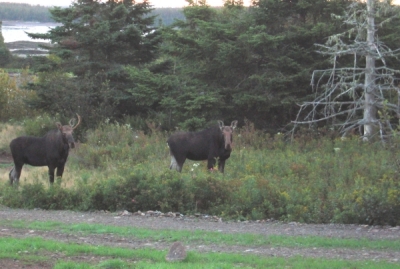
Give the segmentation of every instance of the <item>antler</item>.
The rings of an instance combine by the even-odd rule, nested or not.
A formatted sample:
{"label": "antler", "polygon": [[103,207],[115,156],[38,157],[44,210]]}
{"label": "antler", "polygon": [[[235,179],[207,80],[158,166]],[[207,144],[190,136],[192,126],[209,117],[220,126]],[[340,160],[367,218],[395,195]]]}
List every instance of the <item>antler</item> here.
{"label": "antler", "polygon": [[78,122],[74,127],[72,123],[71,125],[72,118],[70,121],[70,125],[74,131],[74,129],[76,129],[81,122],[81,118],[79,114],[76,114],[78,119]]}

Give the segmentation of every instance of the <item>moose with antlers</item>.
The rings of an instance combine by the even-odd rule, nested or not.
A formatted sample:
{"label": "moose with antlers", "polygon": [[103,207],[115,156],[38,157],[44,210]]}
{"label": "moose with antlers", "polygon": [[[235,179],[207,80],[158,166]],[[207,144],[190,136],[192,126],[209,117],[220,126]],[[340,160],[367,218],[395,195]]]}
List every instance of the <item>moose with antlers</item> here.
{"label": "moose with antlers", "polygon": [[14,166],[9,174],[10,184],[14,183],[18,184],[22,168],[25,163],[34,166],[48,166],[49,180],[52,185],[54,182],[54,177],[55,169],[57,169],[56,173],[57,177],[62,177],[64,171],[64,167],[68,157],[69,149],[75,147],[75,142],[73,136],[73,130],[76,129],[81,122],[81,118],[77,113],[78,122],[74,126],[75,119],[71,119],[68,125],[63,125],[58,122],[56,124],[57,128],[48,132],[45,136],[41,137],[22,136],[16,138],[11,141],[10,146],[11,151],[14,162]]}

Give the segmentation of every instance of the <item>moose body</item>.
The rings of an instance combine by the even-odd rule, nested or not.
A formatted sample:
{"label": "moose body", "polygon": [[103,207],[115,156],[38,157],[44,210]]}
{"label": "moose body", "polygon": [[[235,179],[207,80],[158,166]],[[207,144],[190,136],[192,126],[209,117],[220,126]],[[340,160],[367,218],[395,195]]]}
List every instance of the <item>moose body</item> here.
{"label": "moose body", "polygon": [[41,137],[22,136],[14,139],[10,142],[10,147],[14,162],[14,166],[9,174],[10,182],[11,184],[15,183],[18,184],[22,168],[25,163],[34,166],[48,166],[49,180],[51,184],[54,183],[54,177],[55,169],[57,169],[56,173],[57,177],[62,177],[69,152],[69,149],[75,147],[75,142],[73,136],[73,131],[79,124],[81,120],[80,116],[78,115],[78,122],[74,127],[71,120],[69,125],[62,126],[60,123],[56,123],[57,129],[49,131],[45,136]]}
{"label": "moose body", "polygon": [[223,173],[224,172],[225,162],[230,156],[232,149],[232,133],[236,126],[238,121],[233,121],[230,126],[224,126],[223,121],[218,121],[219,125],[214,127],[197,132],[183,132],[174,134],[166,141],[170,149],[171,161],[170,169],[175,169],[180,172],[186,159],[197,161],[204,160],[208,160],[207,168],[210,170],[213,169],[216,163],[216,159],[218,159],[218,170]]}

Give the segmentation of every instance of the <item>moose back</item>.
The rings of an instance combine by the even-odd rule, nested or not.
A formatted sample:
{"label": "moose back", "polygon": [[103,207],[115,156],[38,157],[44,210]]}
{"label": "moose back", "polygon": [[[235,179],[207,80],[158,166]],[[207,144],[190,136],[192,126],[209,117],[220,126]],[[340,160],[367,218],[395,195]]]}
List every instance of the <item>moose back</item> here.
{"label": "moose back", "polygon": [[54,183],[54,173],[57,168],[57,177],[62,177],[65,164],[67,160],[70,148],[75,148],[75,142],[73,136],[73,130],[81,123],[81,118],[77,113],[78,122],[74,127],[73,119],[70,120],[69,125],[62,126],[59,122],[56,123],[57,129],[49,131],[44,137],[39,137],[23,136],[13,139],[10,144],[10,147],[14,162],[14,166],[9,174],[10,184],[14,183],[18,184],[22,168],[25,163],[34,166],[48,166],[48,170],[50,183]]}
{"label": "moose back", "polygon": [[237,125],[237,120],[231,122],[231,126],[225,126],[222,121],[218,121],[218,125],[198,132],[182,132],[171,135],[167,142],[170,150],[171,160],[170,169],[175,169],[180,172],[186,159],[198,161],[203,160],[208,160],[207,168],[210,170],[213,169],[216,163],[216,159],[218,159],[218,170],[223,173],[224,172],[225,162],[230,156],[232,149],[232,134]]}

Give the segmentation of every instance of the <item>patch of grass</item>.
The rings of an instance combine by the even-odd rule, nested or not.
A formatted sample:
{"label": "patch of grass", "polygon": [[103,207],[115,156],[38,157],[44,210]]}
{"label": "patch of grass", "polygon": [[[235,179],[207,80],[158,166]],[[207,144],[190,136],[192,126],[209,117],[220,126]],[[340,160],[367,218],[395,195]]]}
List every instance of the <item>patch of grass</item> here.
{"label": "patch of grass", "polygon": [[[108,257],[112,257],[112,259],[101,262],[95,265],[83,263],[76,263],[69,261],[58,260],[55,268],[148,268],[246,268],[353,268],[399,268],[398,264],[393,264],[386,262],[360,261],[349,261],[316,259],[299,257],[289,258],[260,257],[253,255],[245,255],[225,253],[198,253],[189,251],[187,257],[183,262],[175,263],[169,263],[165,262],[166,251],[162,251],[149,249],[130,249],[122,248],[76,244],[69,244],[55,241],[32,237],[23,239],[9,238],[0,238],[0,247],[2,251],[0,258],[16,258],[20,260],[28,260],[32,259],[31,252],[38,256],[45,256],[45,253],[52,252],[60,252],[67,256],[72,257],[78,255]],[[16,256],[15,253],[29,253],[29,255],[22,255]],[[128,262],[123,259],[134,260],[134,262]]]}
{"label": "patch of grass", "polygon": [[[61,186],[71,190],[66,196],[57,198],[64,209],[71,209],[80,211],[93,210],[127,210],[131,212],[153,210],[178,212],[186,214],[201,213],[220,216],[226,219],[271,219],[311,223],[351,223],[375,225],[400,225],[400,178],[397,154],[400,143],[400,138],[394,138],[386,148],[374,143],[365,144],[355,138],[342,139],[305,133],[296,134],[296,138],[290,144],[281,133],[273,136],[245,127],[236,131],[234,135],[235,147],[226,163],[225,174],[208,172],[206,168],[206,162],[185,161],[182,173],[169,170],[169,155],[166,143],[168,134],[154,131],[150,135],[134,129],[128,124],[112,123],[107,121],[99,125],[96,129],[87,131],[84,143],[70,152]],[[27,196],[18,200],[8,194],[7,184],[0,185],[1,204],[11,207],[21,207],[30,208],[33,204],[37,207],[47,209],[49,202],[45,199],[39,201],[28,201],[36,198]],[[35,178],[48,186],[47,169],[41,170],[36,167],[22,171],[21,186],[34,189]],[[0,168],[0,181],[7,183],[9,169]],[[35,121],[31,125],[37,127],[42,126]],[[45,193],[50,192],[45,187]]]}
{"label": "patch of grass", "polygon": [[386,250],[400,250],[400,244],[399,240],[372,240],[365,238],[358,239],[348,238],[338,238],[315,236],[292,236],[276,235],[262,236],[255,234],[248,233],[230,234],[218,232],[194,231],[189,231],[181,230],[177,231],[171,230],[153,230],[142,228],[138,228],[97,224],[88,224],[84,223],[76,224],[65,224],[57,222],[36,222],[0,220],[2,226],[46,231],[53,230],[57,230],[69,234],[73,233],[92,234],[111,234],[123,237],[130,237],[138,239],[146,239],[156,241],[160,240],[169,242],[180,241],[187,243],[201,243],[206,242],[209,244],[253,246],[290,247],[299,247],[310,248],[314,247],[321,248],[338,248],[361,249]]}

